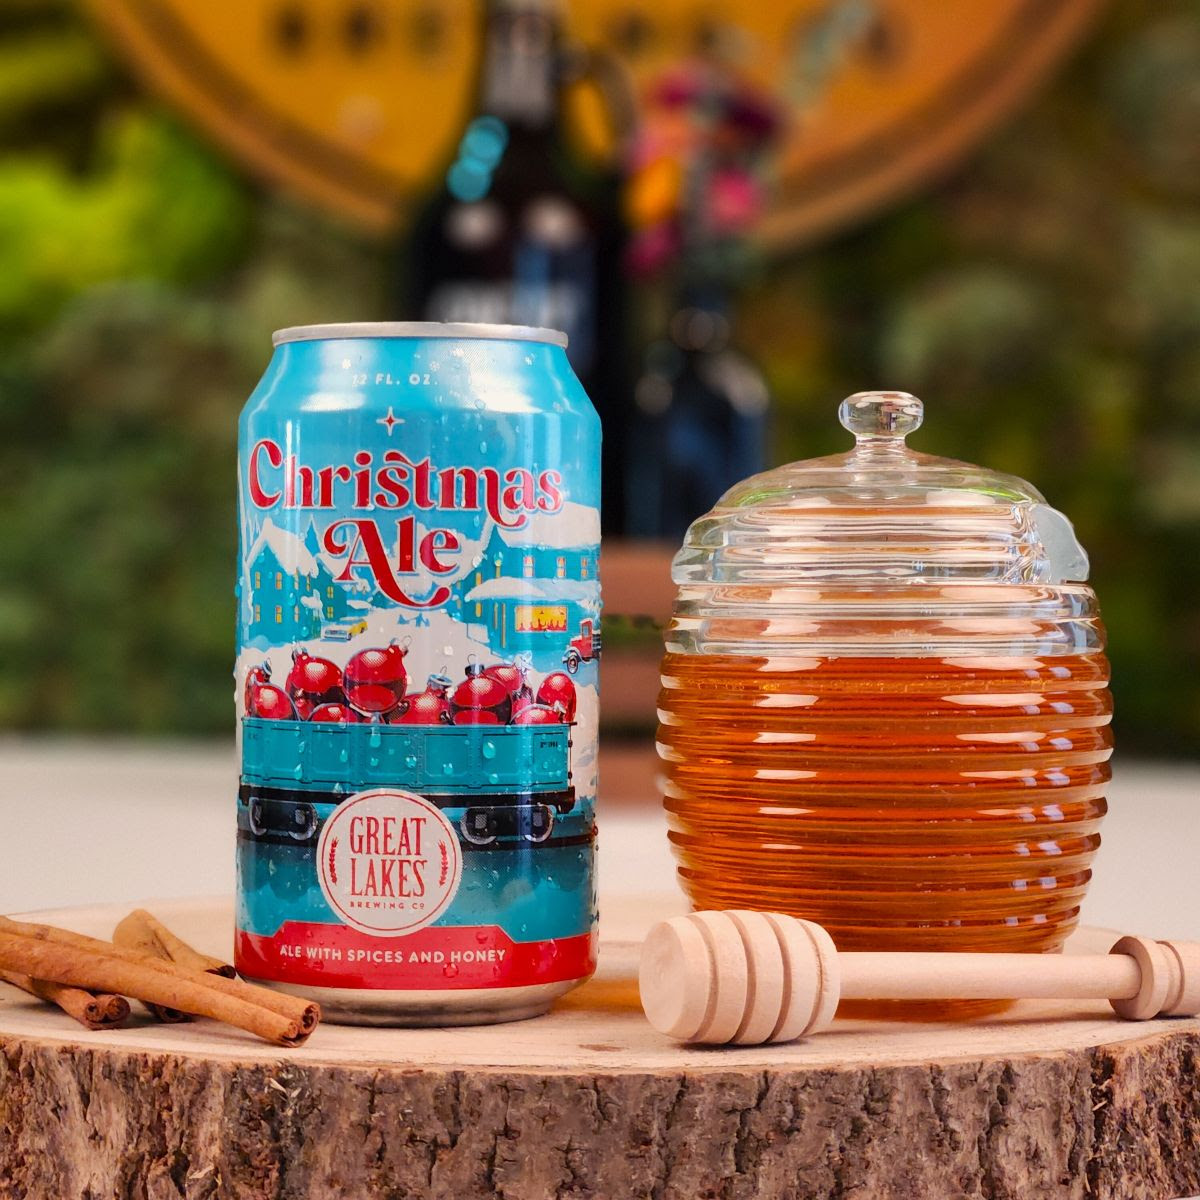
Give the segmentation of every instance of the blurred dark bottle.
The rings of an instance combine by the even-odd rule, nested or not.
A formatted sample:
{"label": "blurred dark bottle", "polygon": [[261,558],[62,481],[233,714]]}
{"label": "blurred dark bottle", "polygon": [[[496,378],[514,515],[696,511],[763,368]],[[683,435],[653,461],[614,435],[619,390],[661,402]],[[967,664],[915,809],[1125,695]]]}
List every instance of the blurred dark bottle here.
{"label": "blurred dark bottle", "polygon": [[564,89],[582,70],[580,52],[567,51],[557,0],[487,0],[477,115],[468,126],[438,194],[415,224],[409,255],[407,315],[429,320],[493,322],[552,327],[568,333],[568,357],[600,415],[603,426],[604,532],[622,532],[628,411],[625,295],[622,268],[624,233],[620,217],[618,176],[588,163],[574,148],[564,117]]}
{"label": "blurred dark bottle", "polygon": [[652,343],[647,352],[644,370],[634,387],[635,411],[630,439],[631,459],[626,498],[629,535],[680,541],[692,520],[711,509],[728,487],[765,468],[769,391],[758,367],[730,344],[731,328],[726,305],[718,291],[684,288],[669,324],[669,338]]}

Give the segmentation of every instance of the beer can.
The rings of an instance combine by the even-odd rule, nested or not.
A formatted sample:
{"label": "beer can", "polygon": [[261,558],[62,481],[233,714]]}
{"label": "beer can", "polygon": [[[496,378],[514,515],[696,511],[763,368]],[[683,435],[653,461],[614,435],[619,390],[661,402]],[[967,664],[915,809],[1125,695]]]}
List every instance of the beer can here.
{"label": "beer can", "polygon": [[566,359],[564,334],[517,326],[386,323],[297,327],[275,333],[275,355],[240,418],[237,697],[240,761],[236,962],[243,975],[320,1001],[328,1017],[354,1023],[437,1024],[495,1022],[536,1015],[595,970],[596,919],[593,864],[599,653],[599,420]]}

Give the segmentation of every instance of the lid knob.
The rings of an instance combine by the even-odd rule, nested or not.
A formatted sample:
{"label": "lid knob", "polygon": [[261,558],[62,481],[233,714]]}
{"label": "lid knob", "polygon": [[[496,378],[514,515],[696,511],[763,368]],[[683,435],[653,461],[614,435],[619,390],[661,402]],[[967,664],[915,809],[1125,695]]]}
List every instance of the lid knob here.
{"label": "lid knob", "polygon": [[921,400],[907,392],[885,391],[858,392],[843,400],[839,408],[839,420],[843,427],[854,434],[859,444],[886,440],[898,445],[903,443],[903,439],[922,425],[923,407]]}

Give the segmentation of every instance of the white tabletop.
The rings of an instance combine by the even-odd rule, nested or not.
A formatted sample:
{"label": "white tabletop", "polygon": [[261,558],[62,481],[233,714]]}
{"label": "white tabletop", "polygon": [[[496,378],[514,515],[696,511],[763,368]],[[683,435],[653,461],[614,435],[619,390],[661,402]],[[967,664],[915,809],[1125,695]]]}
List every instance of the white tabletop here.
{"label": "white tabletop", "polygon": [[[4,846],[0,861],[0,912],[167,897],[231,894],[234,880],[234,803],[236,775],[232,745],[0,739],[0,801]],[[1082,913],[1084,923],[1161,937],[1200,939],[1200,907],[1195,902],[1196,857],[1200,842],[1200,767],[1118,761],[1093,882]],[[665,835],[665,824],[648,768],[639,775],[619,747],[601,755],[599,882],[601,901],[639,893],[675,891],[673,866]],[[620,795],[605,801],[605,759],[614,764],[609,777],[620,780]]]}

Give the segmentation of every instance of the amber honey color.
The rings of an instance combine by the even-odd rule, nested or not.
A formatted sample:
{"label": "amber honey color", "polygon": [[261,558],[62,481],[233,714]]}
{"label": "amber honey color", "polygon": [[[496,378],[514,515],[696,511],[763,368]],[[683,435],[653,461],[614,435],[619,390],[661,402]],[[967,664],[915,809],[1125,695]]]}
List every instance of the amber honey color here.
{"label": "amber honey color", "polygon": [[[1058,950],[1076,923],[1106,807],[1111,711],[1107,662],[1097,653],[1020,658],[838,657],[782,658],[668,653],[663,662],[659,739],[670,833],[683,887],[697,909],[743,907],[786,912],[824,924],[840,949],[1037,952]],[[963,1017],[1003,1007],[982,1001],[908,1008],[903,1016]]]}

